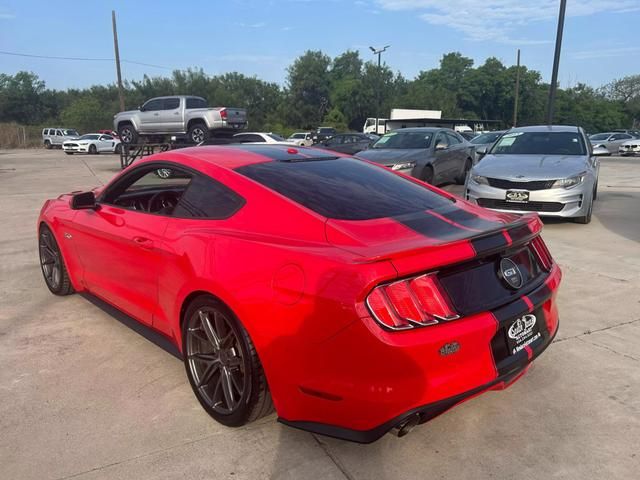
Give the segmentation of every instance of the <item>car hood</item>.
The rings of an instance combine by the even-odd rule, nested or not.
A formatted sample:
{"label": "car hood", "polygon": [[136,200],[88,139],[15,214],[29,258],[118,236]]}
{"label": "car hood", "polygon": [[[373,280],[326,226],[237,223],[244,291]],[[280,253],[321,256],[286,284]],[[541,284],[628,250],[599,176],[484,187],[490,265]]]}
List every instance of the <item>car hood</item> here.
{"label": "car hood", "polygon": [[640,145],[640,139],[631,139],[633,140],[628,140],[624,142],[621,144],[622,146],[629,145]]}
{"label": "car hood", "polygon": [[570,177],[584,172],[587,167],[585,156],[565,155],[498,155],[488,154],[473,168],[473,174],[493,178],[526,180],[546,180]]}
{"label": "car hood", "polygon": [[368,150],[357,153],[356,157],[376,163],[386,165],[390,165],[404,162],[417,160],[425,157],[428,151],[425,149],[368,149]]}

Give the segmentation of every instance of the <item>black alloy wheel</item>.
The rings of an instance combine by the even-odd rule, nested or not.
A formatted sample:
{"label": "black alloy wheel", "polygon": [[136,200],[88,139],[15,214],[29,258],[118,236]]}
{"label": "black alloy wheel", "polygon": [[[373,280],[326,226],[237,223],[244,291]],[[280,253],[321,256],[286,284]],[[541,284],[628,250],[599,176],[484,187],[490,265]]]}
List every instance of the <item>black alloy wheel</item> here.
{"label": "black alloy wheel", "polygon": [[96,146],[92,144],[92,145],[89,146],[88,153],[91,154],[97,154],[97,150]]}
{"label": "black alloy wheel", "polygon": [[52,232],[47,226],[43,225],[40,229],[39,238],[39,253],[41,269],[47,286],[51,292],[57,295],[67,295],[74,292],[58,245],[55,239]]}
{"label": "black alloy wheel", "polygon": [[212,296],[205,295],[196,299],[187,310],[183,323],[183,353],[186,371],[194,393],[205,410],[217,421],[228,426],[240,426],[257,419],[271,412],[273,408],[265,376],[253,345],[247,333],[232,312]]}
{"label": "black alloy wheel", "polygon": [[45,149],[51,149],[52,147],[51,142],[49,140],[45,140],[44,145]]}

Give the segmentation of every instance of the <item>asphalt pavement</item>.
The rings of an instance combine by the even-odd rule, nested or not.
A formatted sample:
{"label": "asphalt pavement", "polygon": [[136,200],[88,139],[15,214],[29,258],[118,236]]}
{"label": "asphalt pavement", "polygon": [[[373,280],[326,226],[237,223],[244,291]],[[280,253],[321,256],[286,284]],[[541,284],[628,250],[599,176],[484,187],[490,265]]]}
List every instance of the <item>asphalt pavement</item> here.
{"label": "asphalt pavement", "polygon": [[[0,150],[0,479],[167,479],[171,478],[296,479],[406,479],[423,478],[490,479],[537,478],[572,479],[640,479],[640,158],[602,158],[599,194],[591,224],[585,226],[563,221],[546,221],[543,235],[565,275],[559,292],[560,330],[557,338],[524,378],[508,389],[474,398],[401,438],[388,435],[371,445],[359,445],[294,430],[277,423],[275,414],[248,426],[232,430],[216,423],[201,409],[190,388],[182,365],[162,339],[89,297],[77,295],[59,298],[50,294],[41,278],[37,252],[36,221],[42,202],[63,192],[86,189],[108,181],[120,168],[116,155],[68,156],[58,150]],[[460,186],[446,188],[460,194]]]}

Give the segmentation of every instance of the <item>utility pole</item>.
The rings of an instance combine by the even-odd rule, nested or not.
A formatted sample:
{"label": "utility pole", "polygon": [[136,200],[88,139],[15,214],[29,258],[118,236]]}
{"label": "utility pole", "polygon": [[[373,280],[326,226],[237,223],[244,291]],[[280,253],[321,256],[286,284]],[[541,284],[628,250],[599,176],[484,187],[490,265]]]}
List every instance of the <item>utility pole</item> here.
{"label": "utility pole", "polygon": [[513,127],[517,126],[518,105],[519,97],[519,91],[520,69],[520,48],[517,51],[517,57],[516,78],[515,87],[514,102],[513,123]]}
{"label": "utility pole", "polygon": [[118,41],[117,32],[115,11],[112,9],[112,24],[114,44],[115,56],[116,69],[117,73],[117,78],[119,97],[120,111],[125,111],[125,106],[123,88],[122,82],[120,61]]}
{"label": "utility pole", "polygon": [[560,0],[560,6],[557,31],[553,67],[549,94],[547,114],[547,124],[550,125],[553,123],[554,107],[555,98],[557,87],[557,80],[563,33],[564,24],[566,7],[566,0]]}
{"label": "utility pole", "polygon": [[381,83],[381,54],[387,50],[390,46],[390,44],[380,49],[377,49],[373,47],[369,47],[373,53],[373,54],[378,56],[378,67],[379,83],[377,91],[376,119],[375,126],[375,134],[378,135],[379,124],[380,110],[381,107],[380,102],[380,95],[382,86]]}

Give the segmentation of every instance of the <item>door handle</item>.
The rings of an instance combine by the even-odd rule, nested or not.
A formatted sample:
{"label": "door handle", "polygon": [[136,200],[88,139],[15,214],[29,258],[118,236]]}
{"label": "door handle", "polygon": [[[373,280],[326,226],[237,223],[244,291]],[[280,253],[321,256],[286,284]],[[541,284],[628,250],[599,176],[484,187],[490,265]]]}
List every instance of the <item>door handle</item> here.
{"label": "door handle", "polygon": [[134,237],[133,240],[136,245],[142,248],[149,249],[153,248],[153,241],[147,238],[143,237]]}
{"label": "door handle", "polygon": [[178,115],[181,113],[179,112],[174,112],[174,115]]}
{"label": "door handle", "polygon": [[154,113],[154,116],[159,116],[159,113]]}

